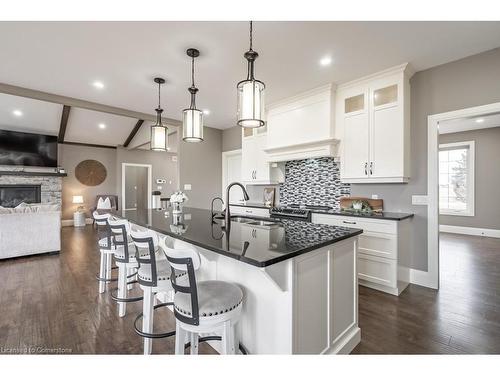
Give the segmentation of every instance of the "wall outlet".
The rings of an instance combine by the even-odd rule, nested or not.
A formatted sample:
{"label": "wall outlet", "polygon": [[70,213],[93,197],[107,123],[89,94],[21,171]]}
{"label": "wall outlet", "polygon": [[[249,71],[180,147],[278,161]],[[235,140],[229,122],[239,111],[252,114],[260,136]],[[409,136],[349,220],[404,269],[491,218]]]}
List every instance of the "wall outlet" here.
{"label": "wall outlet", "polygon": [[162,186],[160,185],[158,185],[157,188],[157,190],[162,190]]}
{"label": "wall outlet", "polygon": [[376,194],[372,194],[371,197],[371,199],[378,199],[378,195]]}
{"label": "wall outlet", "polygon": [[184,190],[186,191],[190,191],[192,188],[191,184],[184,184]]}
{"label": "wall outlet", "polygon": [[157,184],[165,184],[166,182],[166,180],[164,179],[158,179],[156,180]]}
{"label": "wall outlet", "polygon": [[177,156],[172,156],[172,160],[173,162],[177,162]]}
{"label": "wall outlet", "polygon": [[412,195],[412,205],[427,205],[428,203],[428,196],[426,195]]}

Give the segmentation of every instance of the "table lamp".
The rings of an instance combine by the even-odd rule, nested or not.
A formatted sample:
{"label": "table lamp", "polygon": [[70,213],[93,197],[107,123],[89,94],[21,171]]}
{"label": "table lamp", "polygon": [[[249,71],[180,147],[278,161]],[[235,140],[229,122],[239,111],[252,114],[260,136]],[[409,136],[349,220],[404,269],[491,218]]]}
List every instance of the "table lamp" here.
{"label": "table lamp", "polygon": [[74,204],[80,204],[77,209],[78,211],[82,211],[84,210],[84,206],[82,204],[84,203],[83,196],[79,195],[75,195],[74,197],[73,195],[72,202]]}

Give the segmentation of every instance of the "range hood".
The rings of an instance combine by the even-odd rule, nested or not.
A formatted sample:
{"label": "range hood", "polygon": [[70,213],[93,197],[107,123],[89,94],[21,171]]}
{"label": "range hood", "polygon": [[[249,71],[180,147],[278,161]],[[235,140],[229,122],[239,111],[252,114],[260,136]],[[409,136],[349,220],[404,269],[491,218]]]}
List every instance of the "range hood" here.
{"label": "range hood", "polygon": [[335,85],[326,85],[268,106],[267,111],[267,146],[264,150],[269,162],[275,162],[322,157],[337,157],[339,141],[335,136],[334,115]]}

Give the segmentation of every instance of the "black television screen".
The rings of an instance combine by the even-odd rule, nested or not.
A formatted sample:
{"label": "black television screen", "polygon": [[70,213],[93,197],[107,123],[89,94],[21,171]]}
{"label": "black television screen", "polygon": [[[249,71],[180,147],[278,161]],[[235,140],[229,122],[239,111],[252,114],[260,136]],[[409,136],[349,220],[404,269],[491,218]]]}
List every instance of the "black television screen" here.
{"label": "black television screen", "polygon": [[57,148],[58,150],[57,136],[44,135],[11,131],[0,130],[0,165],[40,166],[41,167],[57,167]]}

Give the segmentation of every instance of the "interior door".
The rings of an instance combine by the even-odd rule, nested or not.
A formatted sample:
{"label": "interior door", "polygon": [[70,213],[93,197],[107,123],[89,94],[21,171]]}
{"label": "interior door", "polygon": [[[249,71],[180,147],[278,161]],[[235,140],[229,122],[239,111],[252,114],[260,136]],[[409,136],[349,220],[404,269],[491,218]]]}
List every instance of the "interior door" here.
{"label": "interior door", "polygon": [[344,122],[344,133],[343,156],[341,163],[343,173],[341,177],[344,178],[367,178],[367,164],[369,160],[369,134],[368,115],[365,111],[358,114],[345,117]]}
{"label": "interior door", "polygon": [[124,203],[123,208],[126,210],[134,210],[144,208],[148,208],[149,204],[148,187],[148,173],[149,171],[147,166],[142,166],[126,165],[124,169]]}
{"label": "interior door", "polygon": [[[242,157],[241,153],[234,154],[226,155],[225,160],[225,179],[223,189],[224,193],[229,184],[233,182],[242,182]],[[229,203],[240,203],[243,199],[243,194],[241,189],[231,189],[230,194]]]}

